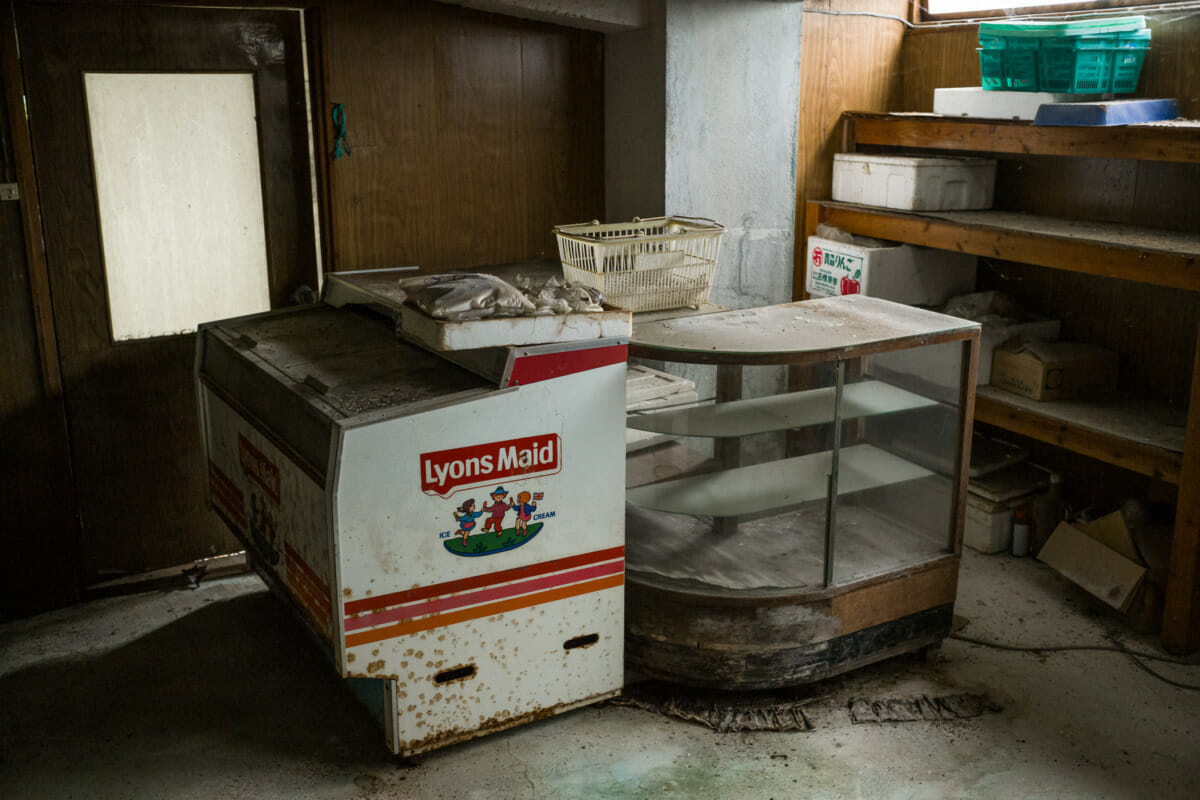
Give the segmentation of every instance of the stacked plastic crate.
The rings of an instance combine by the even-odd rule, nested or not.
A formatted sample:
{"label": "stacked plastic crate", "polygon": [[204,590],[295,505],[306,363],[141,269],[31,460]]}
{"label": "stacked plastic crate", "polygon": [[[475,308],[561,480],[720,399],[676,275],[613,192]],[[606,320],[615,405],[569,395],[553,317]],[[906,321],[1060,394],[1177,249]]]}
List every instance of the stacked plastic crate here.
{"label": "stacked plastic crate", "polygon": [[1135,91],[1143,62],[1152,35],[1142,15],[1113,18],[1092,18],[1062,22],[1024,21],[982,23],[979,30],[981,81],[983,89],[1080,94],[1129,93]]}

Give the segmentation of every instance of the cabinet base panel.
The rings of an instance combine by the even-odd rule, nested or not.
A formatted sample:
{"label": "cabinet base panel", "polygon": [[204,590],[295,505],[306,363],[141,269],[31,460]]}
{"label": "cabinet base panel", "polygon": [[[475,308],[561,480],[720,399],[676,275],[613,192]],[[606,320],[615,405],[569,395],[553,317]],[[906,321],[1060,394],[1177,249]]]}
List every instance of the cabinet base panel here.
{"label": "cabinet base panel", "polygon": [[[673,631],[661,630],[662,639],[644,628],[646,620],[635,603],[627,607],[628,622],[625,647],[627,666],[647,677],[700,688],[743,690],[773,689],[805,684],[838,675],[885,659],[938,644],[951,632],[954,604],[944,604],[847,634],[789,645],[785,638],[754,637],[755,632],[764,633],[772,625],[754,625],[755,613],[745,613],[741,632],[733,631],[731,617],[722,614],[713,630],[728,632],[727,638],[716,634],[708,641],[681,642],[665,640]],[[793,608],[792,615],[799,618],[822,614],[820,609]]]}

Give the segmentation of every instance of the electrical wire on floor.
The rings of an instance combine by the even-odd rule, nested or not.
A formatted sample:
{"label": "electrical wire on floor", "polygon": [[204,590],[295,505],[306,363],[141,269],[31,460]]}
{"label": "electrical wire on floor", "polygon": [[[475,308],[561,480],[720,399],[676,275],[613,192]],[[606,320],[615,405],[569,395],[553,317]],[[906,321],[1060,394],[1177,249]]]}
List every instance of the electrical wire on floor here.
{"label": "electrical wire on floor", "polygon": [[1013,645],[973,638],[952,632],[948,638],[980,646],[1009,651],[1039,653],[1047,652],[1086,651],[1113,652],[1125,655],[1139,668],[1161,681],[1177,688],[1193,691],[1200,691],[1200,685],[1188,684],[1175,681],[1153,670],[1144,663],[1142,659],[1169,663],[1182,666],[1197,666],[1188,661],[1130,649],[1113,636],[1106,637],[1114,646],[1092,645],[1029,646]]}

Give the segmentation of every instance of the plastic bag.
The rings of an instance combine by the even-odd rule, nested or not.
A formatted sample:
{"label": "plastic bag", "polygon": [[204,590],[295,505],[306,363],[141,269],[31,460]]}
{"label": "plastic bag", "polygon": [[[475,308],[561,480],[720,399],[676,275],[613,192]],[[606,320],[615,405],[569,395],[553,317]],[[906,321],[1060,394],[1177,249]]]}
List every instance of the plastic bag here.
{"label": "plastic bag", "polygon": [[592,287],[568,282],[554,275],[543,281],[520,275],[513,280],[535,307],[534,314],[539,315],[578,313],[603,311],[604,294]]}
{"label": "plastic bag", "polygon": [[399,281],[400,289],[408,295],[406,300],[434,318],[454,321],[475,320],[493,317],[507,317],[534,314],[535,306],[520,290],[496,276],[476,273],[448,273],[407,278]]}

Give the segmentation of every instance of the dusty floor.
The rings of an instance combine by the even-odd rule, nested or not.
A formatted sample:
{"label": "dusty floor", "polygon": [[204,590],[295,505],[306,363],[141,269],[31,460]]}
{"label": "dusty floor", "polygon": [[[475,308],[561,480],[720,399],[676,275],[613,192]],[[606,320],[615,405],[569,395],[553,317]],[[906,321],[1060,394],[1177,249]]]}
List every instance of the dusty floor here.
{"label": "dusty floor", "polygon": [[[1019,653],[948,640],[932,663],[906,656],[812,688],[803,708],[815,727],[810,732],[718,733],[702,726],[619,705],[592,707],[430,754],[417,767],[398,764],[383,750],[382,737],[278,601],[253,576],[209,582],[197,590],[147,594],[101,601],[0,627],[0,798],[455,798],[957,798],[1200,798],[1200,691],[1185,691],[1156,679],[1118,653],[1079,651]],[[956,612],[970,620],[961,635],[1021,645],[1107,645],[1110,632],[1134,648],[1158,652],[1156,640],[1130,634],[1088,599],[1038,562],[966,552]],[[848,711],[852,700],[942,696],[961,692],[984,693],[1003,710],[967,719],[855,724]],[[1200,685],[1200,667],[1148,661],[1150,667],[1177,682]]]}

